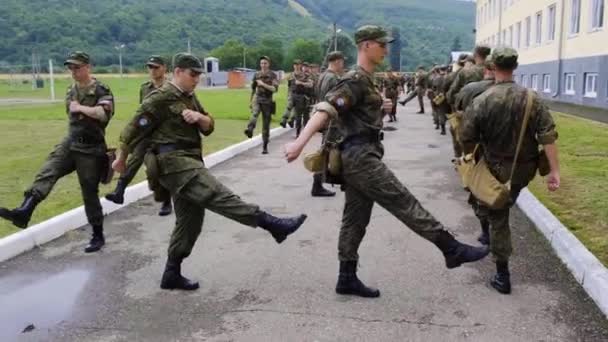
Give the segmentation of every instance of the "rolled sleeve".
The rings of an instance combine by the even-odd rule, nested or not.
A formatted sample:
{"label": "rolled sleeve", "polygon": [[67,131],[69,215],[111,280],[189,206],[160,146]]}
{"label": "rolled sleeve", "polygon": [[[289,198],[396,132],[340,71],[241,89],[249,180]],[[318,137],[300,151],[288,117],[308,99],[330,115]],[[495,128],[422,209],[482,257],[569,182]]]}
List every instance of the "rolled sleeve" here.
{"label": "rolled sleeve", "polygon": [[552,116],[549,111],[546,105],[542,101],[537,99],[537,131],[536,133],[538,142],[542,145],[546,145],[553,144],[558,138],[558,134],[556,130],[556,126]]}
{"label": "rolled sleeve", "polygon": [[331,121],[337,119],[338,115],[338,111],[329,102],[323,101],[325,102],[320,102],[315,105],[313,111],[314,112],[318,111],[327,113],[329,116]]}

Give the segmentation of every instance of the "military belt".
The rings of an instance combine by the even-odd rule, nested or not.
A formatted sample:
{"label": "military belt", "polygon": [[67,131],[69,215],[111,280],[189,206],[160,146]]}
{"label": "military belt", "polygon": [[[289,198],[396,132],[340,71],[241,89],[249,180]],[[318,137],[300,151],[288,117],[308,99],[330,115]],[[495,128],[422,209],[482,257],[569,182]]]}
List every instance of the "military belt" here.
{"label": "military belt", "polygon": [[173,144],[159,144],[155,146],[152,150],[153,153],[157,154],[161,154],[173,152],[179,150],[201,149],[201,146],[197,144],[177,143]]}
{"label": "military belt", "polygon": [[379,132],[374,132],[369,134],[361,135],[352,135],[345,138],[340,144],[340,149],[345,150],[358,145],[370,144],[377,143],[383,140],[385,134],[381,131],[377,131]]}
{"label": "military belt", "polygon": [[99,144],[103,144],[104,142],[104,140],[85,136],[77,136],[72,138],[72,142],[78,143],[81,144],[90,145]]}

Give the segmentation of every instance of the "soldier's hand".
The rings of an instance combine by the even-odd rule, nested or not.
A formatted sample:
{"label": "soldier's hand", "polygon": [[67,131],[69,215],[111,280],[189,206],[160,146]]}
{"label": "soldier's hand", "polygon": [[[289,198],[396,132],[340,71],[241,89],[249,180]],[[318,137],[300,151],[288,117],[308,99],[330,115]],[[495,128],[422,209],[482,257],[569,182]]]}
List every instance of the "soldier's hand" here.
{"label": "soldier's hand", "polygon": [[383,101],[382,106],[382,110],[386,113],[388,113],[392,111],[393,103],[392,105],[392,100],[384,98]]}
{"label": "soldier's hand", "polygon": [[121,173],[121,174],[125,172],[126,168],[126,160],[125,160],[121,158],[117,158],[112,164],[112,169],[116,172]]}
{"label": "soldier's hand", "polygon": [[257,85],[262,86],[266,84],[261,80],[256,80],[257,84]]}
{"label": "soldier's hand", "polygon": [[204,115],[195,111],[187,109],[186,109],[182,111],[182,116],[185,121],[189,124],[193,124],[197,123],[201,120]]}
{"label": "soldier's hand", "polygon": [[548,190],[552,192],[558,190],[560,186],[560,176],[559,172],[555,172],[551,171],[547,177],[547,186]]}
{"label": "soldier's hand", "polygon": [[303,147],[298,144],[295,142],[291,142],[285,145],[285,157],[288,163],[292,162],[298,158],[302,151]]}
{"label": "soldier's hand", "polygon": [[71,113],[76,113],[81,111],[80,108],[81,106],[78,101],[71,101],[69,107],[70,114]]}

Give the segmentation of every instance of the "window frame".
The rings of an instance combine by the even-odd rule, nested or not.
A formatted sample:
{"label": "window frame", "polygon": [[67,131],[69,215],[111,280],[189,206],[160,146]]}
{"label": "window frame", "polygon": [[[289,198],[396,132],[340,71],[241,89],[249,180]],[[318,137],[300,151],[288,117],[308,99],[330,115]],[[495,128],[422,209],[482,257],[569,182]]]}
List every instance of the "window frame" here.
{"label": "window frame", "polygon": [[537,74],[532,74],[530,78],[531,78],[530,86],[532,90],[538,91],[539,77],[539,75]]}
{"label": "window frame", "polygon": [[[569,95],[576,95],[576,74],[574,73],[565,73],[564,76],[564,94]],[[573,80],[572,81],[571,84],[571,88],[568,87],[569,83],[569,79]]]}
{"label": "window frame", "polygon": [[544,12],[540,11],[535,14],[535,40],[534,42],[535,46],[541,45],[542,43],[542,33],[543,17],[543,13]]}
{"label": "window frame", "polygon": [[[591,72],[589,73],[585,73],[584,79],[584,83],[583,96],[586,98],[597,98],[598,94],[598,84],[599,74],[595,72]],[[593,86],[594,90],[593,91],[589,91],[589,81],[592,77],[593,79]]]}
{"label": "window frame", "polygon": [[552,42],[555,40],[556,32],[556,21],[557,5],[554,3],[548,7],[547,14],[547,42]]}
{"label": "window frame", "polygon": [[570,5],[570,9],[569,34],[570,37],[578,35],[580,32],[581,7],[581,0],[571,0]]}
{"label": "window frame", "polygon": [[543,92],[546,93],[551,93],[551,74],[543,74]]}
{"label": "window frame", "polygon": [[531,27],[532,21],[531,16],[528,16],[525,20],[526,26],[524,44],[524,48],[529,48],[531,44]]}
{"label": "window frame", "polygon": [[[605,0],[591,0],[590,7],[590,19],[589,23],[590,27],[590,32],[598,31],[603,29],[605,18],[604,19],[605,5]],[[595,5],[599,3],[601,2],[601,10],[598,9],[596,12],[595,8],[598,7]],[[596,24],[596,19],[600,22]],[[597,24],[599,26],[593,26]],[[599,15],[599,20],[598,18]]]}

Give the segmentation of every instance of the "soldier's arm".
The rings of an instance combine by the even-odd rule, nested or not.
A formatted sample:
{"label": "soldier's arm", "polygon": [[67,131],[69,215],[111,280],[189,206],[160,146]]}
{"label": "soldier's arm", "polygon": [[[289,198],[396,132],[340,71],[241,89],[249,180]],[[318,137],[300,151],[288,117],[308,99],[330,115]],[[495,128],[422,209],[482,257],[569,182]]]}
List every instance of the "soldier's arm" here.
{"label": "soldier's arm", "polygon": [[456,96],[460,90],[461,90],[463,85],[462,84],[464,81],[462,74],[462,72],[459,72],[455,77],[447,93],[446,94],[446,98],[448,99],[448,103],[454,106],[456,100]]}
{"label": "soldier's arm", "polygon": [[143,101],[144,95],[143,96],[144,92],[143,87],[144,86],[140,87],[139,96],[139,103],[140,105]]}
{"label": "soldier's arm", "polygon": [[200,110],[201,114],[206,117],[203,121],[205,122],[199,122],[199,130],[204,136],[208,136],[213,133],[214,129],[214,120],[213,116],[204,109],[204,108],[197,99],[195,99],[197,106]]}
{"label": "soldier's arm", "polygon": [[107,122],[112,116],[114,112],[114,99],[112,93],[109,89],[105,87],[98,91],[98,96],[97,103],[93,106],[88,106],[82,105],[75,101],[70,104],[70,112],[78,112],[101,122]]}
{"label": "soldier's arm", "polygon": [[159,108],[161,105],[155,96],[148,96],[143,102],[137,110],[135,115],[122,131],[120,135],[118,154],[119,159],[125,160],[130,152],[132,152],[139,143],[148,136],[159,126],[163,119],[162,112]]}
{"label": "soldier's arm", "polygon": [[463,145],[465,155],[466,154],[471,153],[474,149],[475,145],[479,143],[481,137],[479,124],[480,120],[479,116],[483,111],[484,102],[477,98],[473,103],[466,108],[461,123],[459,132],[454,132],[458,134]]}
{"label": "soldier's arm", "polygon": [[256,92],[257,84],[257,72],[252,79],[251,87],[252,91],[251,90],[250,102],[252,101],[254,96]]}
{"label": "soldier's arm", "polygon": [[535,98],[536,102],[535,106],[537,130],[536,134],[538,142],[542,145],[549,162],[550,170],[550,174],[548,175],[547,186],[550,191],[554,191],[558,189],[560,184],[560,172],[558,148],[556,142],[558,135],[554,121],[547,107],[542,100]]}

